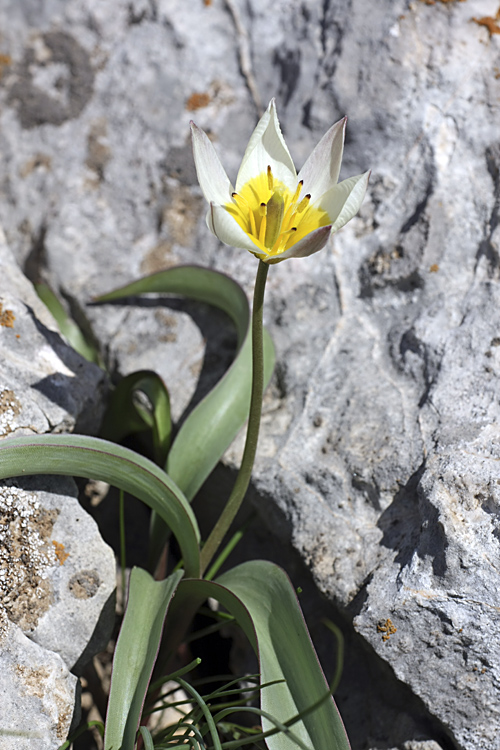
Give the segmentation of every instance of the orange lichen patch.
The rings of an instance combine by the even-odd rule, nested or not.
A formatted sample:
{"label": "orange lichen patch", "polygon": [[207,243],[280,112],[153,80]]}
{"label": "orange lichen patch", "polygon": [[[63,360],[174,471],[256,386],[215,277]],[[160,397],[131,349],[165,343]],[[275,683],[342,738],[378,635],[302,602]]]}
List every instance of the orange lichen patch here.
{"label": "orange lichen patch", "polygon": [[11,57],[9,55],[3,54],[0,53],[0,77],[2,76],[4,67],[8,67],[11,65],[12,61]]}
{"label": "orange lichen patch", "polygon": [[55,549],[55,555],[59,561],[60,565],[63,565],[65,561],[69,556],[69,553],[65,552],[65,545],[56,541],[51,541]]}
{"label": "orange lichen patch", "polygon": [[212,4],[212,0],[203,0],[204,5],[208,7],[209,6]]}
{"label": "orange lichen patch", "polygon": [[389,618],[382,622],[377,625],[377,632],[383,633],[382,638],[384,642],[388,641],[393,634],[397,632],[397,629]]}
{"label": "orange lichen patch", "polygon": [[494,17],[488,16],[480,18],[473,17],[471,20],[478,25],[486,27],[489,33],[490,37],[494,34],[500,34],[500,27],[498,23],[500,20],[500,7]]}
{"label": "orange lichen patch", "polygon": [[432,264],[429,269],[429,270],[431,273],[435,273],[439,271],[439,267],[438,264]]}
{"label": "orange lichen patch", "polygon": [[12,311],[8,309],[4,310],[2,305],[0,302],[0,326],[9,328],[13,328],[14,326],[15,317]]}
{"label": "orange lichen patch", "polygon": [[210,103],[211,99],[210,95],[207,93],[202,93],[196,92],[191,95],[187,101],[186,106],[187,111],[194,111],[201,108],[206,107]]}

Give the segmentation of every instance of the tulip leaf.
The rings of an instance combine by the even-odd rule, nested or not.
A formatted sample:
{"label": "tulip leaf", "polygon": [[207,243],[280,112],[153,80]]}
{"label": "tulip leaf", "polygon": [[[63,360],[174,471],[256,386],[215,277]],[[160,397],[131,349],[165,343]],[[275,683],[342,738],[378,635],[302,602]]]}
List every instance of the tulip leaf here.
{"label": "tulip leaf", "polygon": [[230,316],[236,325],[239,345],[245,337],[249,319],[249,311],[247,298],[242,288],[233,280],[224,274],[202,267],[185,265],[173,268],[153,274],[95,298],[95,302],[103,303],[120,300],[128,296],[135,296],[147,293],[167,293],[179,296],[184,296],[219,307]]}
{"label": "tulip leaf", "polygon": [[164,580],[156,581],[142,568],[133,568],[131,572],[127,607],[116,646],[113,662],[112,678],[107,713],[104,743],[105,750],[133,750],[143,706],[162,635],[164,621],[169,604],[183,574],[181,569]]}
{"label": "tulip leaf", "polygon": [[[232,279],[216,271],[194,266],[181,266],[152,275],[97,298],[98,302],[114,301],[127,296],[151,292],[183,295],[218,307],[230,316],[236,326],[239,351],[231,367],[212,390],[187,417],[176,436],[168,456],[166,468],[167,472],[183,491],[187,498],[191,500],[227,449],[247,419],[249,410],[252,374],[251,367],[250,316],[248,301],[243,289]],[[274,349],[269,335],[265,330],[264,339],[265,384],[269,382],[274,364]]]}
{"label": "tulip leaf", "polygon": [[49,310],[55,320],[62,335],[66,337],[71,346],[82,356],[89,361],[100,365],[101,362],[98,350],[88,339],[77,324],[67,313],[61,302],[49,286],[43,283],[36,283],[35,290],[41,300]]}
{"label": "tulip leaf", "polygon": [[0,479],[37,474],[56,474],[98,479],[109,483],[137,497],[154,510],[171,529],[180,544],[184,567],[188,575],[199,575],[199,530],[191,507],[182,492],[168,476],[151,461],[123,447],[98,438],[69,435],[36,435],[27,437],[9,438],[0,441]]}
{"label": "tulip leaf", "polygon": [[[128,435],[148,430],[152,433],[155,464],[164,465],[170,444],[171,428],[170,401],[167,389],[162,379],[155,372],[145,370],[132,373],[120,380],[112,394],[101,427],[101,437],[114,442],[120,442]],[[137,399],[138,393],[142,393],[147,399],[148,405]]]}
{"label": "tulip leaf", "polygon": [[[244,630],[259,658],[262,683],[275,683],[263,688],[261,695],[261,709],[284,725],[299,714],[303,718],[290,725],[290,733],[277,733],[267,738],[266,742],[270,750],[298,750],[293,734],[305,745],[313,750],[351,750],[340,716],[333,700],[328,694],[329,689],[320,666],[291,583],[285,572],[273,563],[262,561],[252,561],[243,564],[220,576],[215,582],[184,580],[180,583],[175,600],[177,610],[184,606],[184,602],[211,597],[219,601],[236,619]],[[263,716],[263,726],[265,730],[273,729],[274,724]]]}
{"label": "tulip leaf", "polygon": [[[252,353],[251,336],[248,334],[238,355],[231,367],[208,395],[200,402],[183,423],[168,455],[166,469],[171,478],[181,486],[187,498],[191,500],[215,467],[248,418],[250,404],[252,377]],[[264,381],[267,387],[274,367],[274,348],[269,334],[264,329]]]}

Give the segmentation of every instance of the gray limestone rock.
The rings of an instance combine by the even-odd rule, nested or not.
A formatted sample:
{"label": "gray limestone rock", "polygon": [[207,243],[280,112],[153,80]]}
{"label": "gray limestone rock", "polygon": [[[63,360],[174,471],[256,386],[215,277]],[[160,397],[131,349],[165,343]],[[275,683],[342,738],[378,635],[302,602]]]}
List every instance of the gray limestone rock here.
{"label": "gray limestone rock", "polygon": [[0,588],[2,595],[0,603],[5,609],[10,621],[18,625],[29,638],[43,647],[58,654],[69,668],[77,674],[93,655],[106,647],[114,621],[115,563],[113,551],[103,541],[95,522],[81,507],[76,497],[76,488],[72,479],[57,477],[32,477],[0,485],[0,506],[3,522],[0,532]]}
{"label": "gray limestone rock", "polygon": [[20,629],[9,621],[2,610],[0,614],[0,642],[2,651],[0,675],[0,750],[32,750],[36,747],[42,750],[56,750],[66,739],[74,717],[73,713],[78,694],[78,680],[70,671],[60,656],[38,645],[24,635]]}
{"label": "gray limestone rock", "polygon": [[102,416],[106,382],[105,374],[96,366],[90,364],[65,343],[58,332],[55,322],[16,263],[0,228],[0,436],[20,434],[69,431],[90,432],[97,430]]}
{"label": "gray limestone rock", "polygon": [[[0,149],[2,169],[0,217],[19,264],[32,277],[42,275],[81,311],[92,296],[147,273],[182,262],[197,262],[231,273],[250,291],[256,262],[243,251],[220,247],[205,227],[203,204],[189,153],[188,119],[208,130],[233,179],[260,106],[276,95],[283,129],[298,167],[331,123],[349,114],[343,177],[373,169],[369,192],[359,216],[334,238],[329,249],[306,260],[291,260],[270,269],[265,316],[278,350],[277,376],[266,398],[261,447],[254,482],[255,495],[277,533],[289,538],[310,567],[319,588],[349,616],[367,644],[427,708],[431,739],[444,747],[478,750],[500,747],[500,626],[495,595],[499,585],[499,454],[500,260],[498,220],[500,186],[498,41],[488,0],[460,2],[300,0],[188,3],[177,0],[56,0],[41,4],[6,0],[1,9]],[[85,309],[87,316],[110,361],[121,373],[152,365],[168,381],[177,419],[193,396],[203,359],[203,335],[193,321],[193,309],[162,300]],[[396,721],[384,737],[385,746],[413,747],[420,737],[397,737]],[[376,722],[367,717],[367,747],[378,748]],[[241,439],[225,458],[234,467],[241,452]],[[209,313],[196,307],[194,317],[205,326]]]}
{"label": "gray limestone rock", "polygon": [[[43,477],[0,483],[0,615],[6,635],[1,647],[0,664],[1,679],[0,746],[3,750],[25,747],[57,748],[66,739],[75,709],[77,679],[68,670],[78,674],[93,655],[105,647],[114,623],[115,562],[112,550],[103,541],[96,524],[78,503],[74,480],[60,477]],[[84,360],[62,340],[50,315],[17,265],[0,230],[0,436],[73,430],[95,431],[99,425],[106,386],[104,372]]]}

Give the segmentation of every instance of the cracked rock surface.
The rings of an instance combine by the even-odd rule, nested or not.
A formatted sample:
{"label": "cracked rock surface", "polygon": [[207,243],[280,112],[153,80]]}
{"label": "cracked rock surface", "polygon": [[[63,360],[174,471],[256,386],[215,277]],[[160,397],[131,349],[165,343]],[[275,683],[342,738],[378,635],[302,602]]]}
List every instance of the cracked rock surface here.
{"label": "cracked rock surface", "polygon": [[66,739],[71,725],[78,687],[78,681],[59,655],[40,646],[24,635],[19,628],[2,617],[0,641],[2,651],[0,677],[0,695],[1,699],[0,724],[0,747],[4,750],[31,750],[35,747],[46,749],[59,747]]}
{"label": "cracked rock surface", "polygon": [[[79,712],[78,674],[89,659],[106,645],[114,619],[115,564],[113,551],[103,542],[95,522],[79,505],[74,480],[62,477],[32,477],[0,482],[0,750],[57,749],[66,738],[73,720]],[[17,265],[0,231],[0,436],[79,430],[92,431],[98,428],[106,381],[102,371],[84,360],[62,340],[50,315]]]}
{"label": "cracked rock surface", "polygon": [[[85,313],[112,365],[124,374],[140,367],[157,369],[169,385],[177,419],[193,397],[213,330],[218,329],[217,352],[226,345],[224,326],[204,308],[159,300],[85,309],[89,297],[146,274],[183,262],[200,263],[231,273],[250,291],[256,262],[243,251],[221,247],[204,225],[204,207],[189,152],[188,123],[191,118],[210,133],[232,180],[260,108],[274,95],[289,147],[298,167],[332,122],[349,115],[343,178],[372,169],[369,191],[359,216],[332,240],[329,249],[306,260],[291,260],[270,269],[265,315],[279,354],[276,375],[267,399],[253,490],[275,532],[289,538],[308,564],[321,591],[351,617],[368,650],[387,665],[387,683],[405,685],[427,714],[411,735],[396,719],[381,729],[375,717],[365,716],[366,733],[355,748],[431,748],[481,750],[499,747],[500,713],[499,523],[500,267],[498,218],[500,190],[498,28],[491,1],[349,0],[276,0],[185,2],[178,0],[56,0],[42,4],[5,0],[0,11],[1,28],[0,217],[18,263],[31,278],[43,277]],[[230,468],[239,460],[241,440],[225,458]],[[346,716],[355,727],[361,712],[346,705]],[[6,394],[6,413],[14,420],[16,403]]]}

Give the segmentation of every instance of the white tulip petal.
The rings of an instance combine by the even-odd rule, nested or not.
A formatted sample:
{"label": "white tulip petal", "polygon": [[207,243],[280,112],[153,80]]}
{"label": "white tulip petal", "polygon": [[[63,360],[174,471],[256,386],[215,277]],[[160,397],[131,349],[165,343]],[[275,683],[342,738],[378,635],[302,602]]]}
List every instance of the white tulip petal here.
{"label": "white tulip petal", "polygon": [[291,257],[301,258],[309,256],[321,250],[327,243],[331,233],[331,226],[326,226],[318,229],[307,235],[301,240],[284,252],[278,255],[264,260],[270,264],[274,264]]}
{"label": "white tulip petal", "polygon": [[316,206],[327,213],[332,223],[332,232],[336,232],[342,227],[358,212],[364,197],[367,187],[370,171],[363,174],[349,178],[343,181],[329,190],[317,201]]}
{"label": "white tulip petal", "polygon": [[298,175],[298,181],[303,180],[302,194],[311,194],[313,201],[337,184],[342,160],[345,130],[347,120],[345,116],[331,127],[319,142],[310,155]]}
{"label": "white tulip petal", "polygon": [[274,177],[284,183],[289,189],[294,190],[297,183],[296,170],[282,134],[277,116],[274,98],[253,132],[243,158],[236,181],[236,189],[237,193],[250,180],[267,171],[269,165]]}
{"label": "white tulip petal", "polygon": [[233,189],[230,181],[211,142],[203,130],[199,129],[192,121],[191,126],[193,153],[198,180],[205,198],[209,203],[213,202],[222,204],[231,202]]}
{"label": "white tulip petal", "polygon": [[245,163],[251,153],[262,138],[263,134],[268,126],[271,116],[271,107],[274,101],[273,98],[257,124],[248,142],[241,164],[240,169]]}
{"label": "white tulip petal", "polygon": [[262,255],[266,254],[261,247],[257,246],[252,240],[250,236],[242,229],[231,214],[223,207],[212,203],[206,218],[208,227],[221,242],[230,246],[237,247]]}

